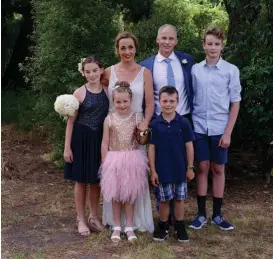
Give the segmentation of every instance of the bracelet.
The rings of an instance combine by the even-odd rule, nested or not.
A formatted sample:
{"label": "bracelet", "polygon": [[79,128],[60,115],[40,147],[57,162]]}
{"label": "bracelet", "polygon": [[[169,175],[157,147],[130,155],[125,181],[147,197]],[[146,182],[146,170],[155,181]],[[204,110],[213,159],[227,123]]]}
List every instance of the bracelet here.
{"label": "bracelet", "polygon": [[150,130],[148,129],[144,130],[146,131],[140,132],[140,137],[142,137],[148,134]]}
{"label": "bracelet", "polygon": [[187,170],[194,170],[194,166],[187,166]]}

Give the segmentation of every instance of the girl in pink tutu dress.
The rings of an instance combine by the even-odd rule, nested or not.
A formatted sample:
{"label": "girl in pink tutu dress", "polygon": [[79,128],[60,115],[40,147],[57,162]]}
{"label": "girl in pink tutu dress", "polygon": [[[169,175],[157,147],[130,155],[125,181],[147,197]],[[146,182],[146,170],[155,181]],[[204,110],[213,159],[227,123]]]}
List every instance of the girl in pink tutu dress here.
{"label": "girl in pink tutu dress", "polygon": [[[100,174],[101,178],[100,182],[101,186],[101,191],[106,202],[112,202],[113,216],[113,231],[111,239],[114,243],[120,241],[122,208],[124,209],[126,222],[124,231],[127,235],[128,241],[134,242],[137,238],[134,232],[134,206],[137,198],[145,195],[148,187],[147,175],[148,169],[148,165],[147,156],[144,149],[140,147],[136,137],[137,126],[142,120],[138,114],[131,111],[130,107],[132,99],[132,92],[129,87],[129,83],[125,82],[117,82],[113,94],[113,103],[116,111],[108,115],[105,120],[104,125],[103,137],[101,150],[102,162]],[[153,230],[153,224],[152,213],[149,213],[151,227]],[[140,144],[144,144],[146,136],[139,140]],[[151,211],[151,203],[150,208]]]}

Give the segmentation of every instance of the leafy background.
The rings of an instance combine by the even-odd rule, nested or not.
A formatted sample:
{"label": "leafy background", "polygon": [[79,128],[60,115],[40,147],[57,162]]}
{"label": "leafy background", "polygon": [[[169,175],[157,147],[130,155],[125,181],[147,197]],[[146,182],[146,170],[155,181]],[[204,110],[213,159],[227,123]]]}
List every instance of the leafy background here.
{"label": "leafy background", "polygon": [[240,115],[233,134],[233,149],[240,151],[252,151],[260,155],[262,161],[264,149],[273,138],[273,74],[273,56],[272,52],[273,42],[272,31],[273,21],[273,6],[271,0],[148,0],[137,0],[133,1],[125,0],[85,0],[31,0],[4,0],[2,7],[1,27],[2,31],[2,123],[15,123],[20,129],[29,130],[37,127],[46,133],[55,144],[50,158],[57,161],[62,161],[62,156],[65,124],[54,111],[53,106],[56,96],[65,93],[71,93],[85,81],[77,71],[77,64],[81,58],[91,54],[97,54],[101,59],[106,67],[118,61],[114,53],[114,40],[117,33],[123,30],[130,30],[138,37],[140,46],[137,57],[137,62],[157,52],[155,40],[158,27],[166,23],[174,24],[178,31],[178,44],[177,49],[192,54],[197,62],[201,61],[204,57],[202,45],[202,36],[205,28],[213,24],[221,27],[225,30],[227,37],[224,58],[238,66],[241,72],[241,81],[243,88]]}

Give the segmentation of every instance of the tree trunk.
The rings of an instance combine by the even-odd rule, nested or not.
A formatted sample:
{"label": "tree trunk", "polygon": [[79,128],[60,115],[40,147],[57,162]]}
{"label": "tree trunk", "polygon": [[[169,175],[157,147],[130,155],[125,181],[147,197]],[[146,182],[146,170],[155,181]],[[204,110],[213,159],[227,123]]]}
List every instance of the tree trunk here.
{"label": "tree trunk", "polygon": [[253,40],[253,30],[260,13],[261,9],[261,0],[224,0],[225,7],[229,16],[229,28],[227,38],[227,44],[226,53],[228,53],[228,56],[231,56],[233,61],[239,66],[248,64],[251,53],[249,50],[252,44],[254,44]]}
{"label": "tree trunk", "polygon": [[14,46],[12,55],[8,65],[2,77],[2,85],[5,88],[15,88],[19,86],[20,89],[24,83],[23,77],[21,72],[19,71],[18,64],[25,61],[25,57],[29,56],[29,47],[31,42],[29,37],[32,33],[33,29],[33,21],[31,12],[32,8],[31,4],[30,2],[17,9],[14,7],[13,11],[17,12],[23,15],[23,20],[21,24],[20,32],[17,38]]}

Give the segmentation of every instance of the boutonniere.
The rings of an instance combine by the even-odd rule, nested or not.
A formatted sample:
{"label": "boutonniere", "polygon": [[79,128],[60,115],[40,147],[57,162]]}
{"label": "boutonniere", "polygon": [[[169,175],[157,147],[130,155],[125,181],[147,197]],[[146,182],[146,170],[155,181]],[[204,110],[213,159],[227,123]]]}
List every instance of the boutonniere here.
{"label": "boutonniere", "polygon": [[188,63],[188,60],[186,59],[182,59],[181,62],[184,66],[185,65]]}

